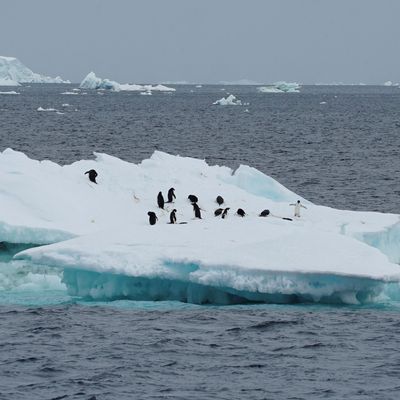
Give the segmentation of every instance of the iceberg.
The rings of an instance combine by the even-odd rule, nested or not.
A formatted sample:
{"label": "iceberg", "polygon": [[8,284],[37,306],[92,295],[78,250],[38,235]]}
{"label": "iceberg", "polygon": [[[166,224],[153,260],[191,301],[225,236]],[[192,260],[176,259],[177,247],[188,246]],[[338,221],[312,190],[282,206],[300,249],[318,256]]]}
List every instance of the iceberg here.
{"label": "iceberg", "polygon": [[36,73],[35,73],[20,62],[17,58],[0,56],[0,80],[10,80],[19,83],[70,83],[70,81],[66,81],[59,77],[53,78]]}
{"label": "iceberg", "polygon": [[[30,243],[15,254],[13,262],[23,261],[32,268],[45,268],[57,270],[71,295],[100,300],[128,299],[141,300],[175,300],[201,304],[207,303],[226,304],[253,302],[289,303],[306,302],[357,304],[379,301],[389,284],[400,286],[400,216],[395,214],[338,210],[314,204],[301,197],[270,177],[251,167],[242,165],[236,171],[224,166],[211,166],[202,160],[171,155],[157,151],[149,158],[136,165],[105,154],[95,153],[95,160],[83,160],[62,166],[48,160],[40,161],[31,159],[22,153],[7,149],[0,153],[0,206],[3,211],[0,216],[0,242],[16,245]],[[157,194],[161,189],[165,195],[170,187],[174,187],[177,197],[174,204],[167,204],[164,211],[157,207]],[[222,195],[230,209],[227,219],[214,217],[216,195]],[[193,219],[193,209],[186,196],[192,193],[198,195],[203,219]],[[298,199],[307,206],[301,218],[293,218],[293,208],[288,205]],[[169,225],[169,211],[176,207],[178,220],[187,224]],[[98,172],[97,185],[90,182],[84,172],[93,168]],[[147,211],[156,211],[159,220],[154,227],[148,224]],[[248,214],[242,219],[235,212],[240,206]],[[265,208],[272,212],[265,219],[258,216]]]}
{"label": "iceberg", "polygon": [[241,100],[237,99],[233,94],[231,94],[225,98],[222,98],[214,102],[213,105],[242,105],[242,104]]}
{"label": "iceberg", "polygon": [[302,87],[297,83],[290,83],[283,81],[279,81],[281,82],[277,82],[272,85],[258,87],[257,90],[262,93],[297,93],[300,91],[300,87]]}
{"label": "iceberg", "polygon": [[159,84],[157,85],[149,85],[127,84],[121,84],[117,82],[107,79],[102,79],[96,76],[94,72],[90,72],[83,80],[80,85],[80,88],[87,89],[100,89],[116,91],[116,92],[123,91],[137,91],[141,92],[143,91],[148,92],[155,91],[168,92],[172,92],[176,91],[176,89]]}
{"label": "iceberg", "polygon": [[0,78],[0,86],[20,86],[20,85],[17,81],[7,78]]}

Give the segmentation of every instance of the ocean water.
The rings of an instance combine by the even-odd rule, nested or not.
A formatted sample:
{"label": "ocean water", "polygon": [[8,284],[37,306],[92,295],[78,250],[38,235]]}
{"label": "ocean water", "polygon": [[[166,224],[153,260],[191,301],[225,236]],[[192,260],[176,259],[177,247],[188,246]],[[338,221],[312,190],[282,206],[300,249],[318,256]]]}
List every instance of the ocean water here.
{"label": "ocean water", "polygon": [[[398,399],[400,391],[400,357],[399,353],[400,307],[395,301],[368,306],[348,306],[284,305],[198,306],[173,302],[145,302],[123,301],[97,303],[69,297],[60,281],[60,271],[38,269],[10,260],[10,254],[18,250],[1,247],[0,253],[0,399],[339,399]],[[10,146],[35,158],[67,163],[92,156],[93,151],[105,152],[136,163],[150,156],[155,149],[205,159],[209,162],[234,167],[243,164],[254,166],[311,201],[339,208],[399,213],[400,88],[357,86],[305,86],[299,94],[259,94],[253,86],[178,86],[176,94],[157,93],[144,97],[136,93],[103,93],[84,91],[76,95],[61,95],[75,85],[34,85],[16,88],[20,95],[0,95],[0,151]],[[230,92],[250,105],[233,107],[213,106],[213,102]],[[37,111],[38,107],[55,108],[62,113]]]}

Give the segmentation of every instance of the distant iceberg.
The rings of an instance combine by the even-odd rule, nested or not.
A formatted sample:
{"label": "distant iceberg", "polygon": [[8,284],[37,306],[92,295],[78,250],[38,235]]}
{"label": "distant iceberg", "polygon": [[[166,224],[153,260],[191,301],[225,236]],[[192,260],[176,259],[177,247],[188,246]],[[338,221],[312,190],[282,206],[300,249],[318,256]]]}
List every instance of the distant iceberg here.
{"label": "distant iceberg", "polygon": [[242,104],[241,100],[237,99],[233,94],[231,94],[225,98],[222,98],[218,100],[213,103],[215,105],[224,105],[222,106],[231,105],[242,105]]}
{"label": "distant iceberg", "polygon": [[393,87],[391,86],[398,87],[399,85],[399,83],[393,83],[393,82],[389,80],[389,81],[384,82],[383,86],[384,84],[384,86]]}
{"label": "distant iceberg", "polygon": [[17,81],[7,78],[0,78],[0,86],[20,86],[20,85]]}
{"label": "distant iceberg", "polygon": [[[0,241],[19,244],[30,243],[41,246],[22,251],[15,256],[15,260],[28,260],[30,265],[59,269],[70,294],[98,300],[128,299],[141,300],[177,300],[200,304],[205,303],[230,304],[250,301],[280,303],[307,302],[357,304],[378,301],[388,283],[397,285],[400,280],[400,215],[371,212],[344,211],[312,204],[254,168],[242,165],[235,171],[223,166],[210,166],[205,161],[157,152],[139,164],[133,164],[105,154],[95,153],[95,160],[84,160],[61,166],[48,160],[40,161],[32,160],[22,153],[8,149],[0,153]],[[167,204],[164,212],[157,208],[156,196],[160,189],[165,193],[172,185],[176,189],[177,198],[172,206]],[[215,196],[221,194],[231,209],[227,219],[214,218]],[[193,220],[193,209],[187,198],[188,193],[195,193],[203,210],[203,220]],[[292,217],[293,208],[288,205],[300,198],[307,207],[301,218],[288,221],[281,217]],[[170,226],[168,211],[177,208],[178,220],[188,224]],[[91,184],[83,172],[93,168],[98,172],[98,185]],[[159,220],[155,226],[149,226],[147,212],[156,211]],[[272,212],[268,218],[259,218],[259,212],[267,208]],[[243,219],[234,213],[240,206],[248,213]]]}
{"label": "distant iceberg", "polygon": [[272,85],[262,86],[257,88],[259,92],[266,93],[298,93],[300,90],[301,86],[297,83],[290,83],[283,81],[279,81],[281,82],[277,82]]}
{"label": "distant iceberg", "polygon": [[66,81],[59,77],[53,78],[35,73],[20,62],[17,58],[0,56],[0,80],[10,80],[19,83],[70,83],[70,81]]}
{"label": "distant iceberg", "polygon": [[83,80],[80,85],[80,88],[87,89],[102,89],[116,91],[116,92],[123,91],[145,91],[149,92],[154,91],[167,91],[172,92],[176,91],[176,89],[159,84],[157,85],[149,85],[127,84],[121,84],[117,82],[107,79],[102,79],[96,76],[94,72],[90,72]]}

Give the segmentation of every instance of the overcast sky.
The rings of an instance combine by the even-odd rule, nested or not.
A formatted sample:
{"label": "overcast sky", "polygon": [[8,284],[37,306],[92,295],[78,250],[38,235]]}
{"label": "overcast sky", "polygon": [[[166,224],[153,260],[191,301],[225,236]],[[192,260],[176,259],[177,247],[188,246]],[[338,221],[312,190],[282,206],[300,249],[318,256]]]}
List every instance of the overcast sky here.
{"label": "overcast sky", "polygon": [[304,83],[333,82],[356,83],[382,83],[387,80],[400,81],[400,53],[398,43],[400,36],[400,0],[197,0],[5,0],[0,0],[0,55],[15,56],[34,71],[53,76],[58,75],[78,83],[91,69],[100,77],[106,77],[122,82],[144,82],[181,81],[214,83],[247,79],[262,83],[284,80]]}

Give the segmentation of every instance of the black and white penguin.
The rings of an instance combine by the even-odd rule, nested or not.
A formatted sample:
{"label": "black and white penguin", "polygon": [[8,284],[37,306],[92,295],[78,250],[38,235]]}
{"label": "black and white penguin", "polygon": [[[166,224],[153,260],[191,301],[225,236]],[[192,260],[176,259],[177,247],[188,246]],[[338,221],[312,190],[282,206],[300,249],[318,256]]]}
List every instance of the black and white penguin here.
{"label": "black and white penguin", "polygon": [[90,170],[84,173],[89,175],[89,180],[92,182],[97,184],[96,179],[97,175],[98,176],[97,172],[93,169]]}
{"label": "black and white penguin", "polygon": [[231,208],[225,208],[222,213],[221,218],[224,219],[227,217],[227,214],[230,209]]}
{"label": "black and white penguin", "polygon": [[221,208],[219,208],[215,210],[214,213],[214,214],[216,217],[221,215],[224,210]]}
{"label": "black and white penguin", "polygon": [[220,207],[224,202],[224,198],[223,200],[222,196],[217,196],[216,201]]}
{"label": "black and white penguin", "polygon": [[174,194],[175,189],[174,188],[170,188],[168,191],[167,197],[168,199],[167,203],[172,203],[175,198],[176,200],[175,192]]}
{"label": "black and white penguin", "polygon": [[175,209],[173,209],[170,214],[170,224],[175,224],[177,221],[176,214],[177,210]]}
{"label": "black and white penguin", "polygon": [[158,219],[155,213],[150,211],[147,213],[149,217],[149,221],[150,225],[155,225],[157,220],[158,220]]}
{"label": "black and white penguin", "polygon": [[197,203],[198,201],[198,200],[197,196],[191,194],[191,195],[188,196],[189,201],[192,203]]}
{"label": "black and white penguin", "polygon": [[237,214],[242,217],[244,217],[246,214],[244,210],[240,208],[237,210]]}
{"label": "black and white penguin", "polygon": [[161,191],[158,193],[157,200],[158,206],[159,208],[164,209],[164,202],[165,204],[164,198]]}
{"label": "black and white penguin", "polygon": [[195,219],[196,218],[202,219],[201,214],[200,207],[196,204],[198,203],[193,202],[192,204],[195,215]]}
{"label": "black and white penguin", "polygon": [[265,210],[264,210],[258,215],[261,217],[267,217],[270,213],[271,212],[267,209]]}

